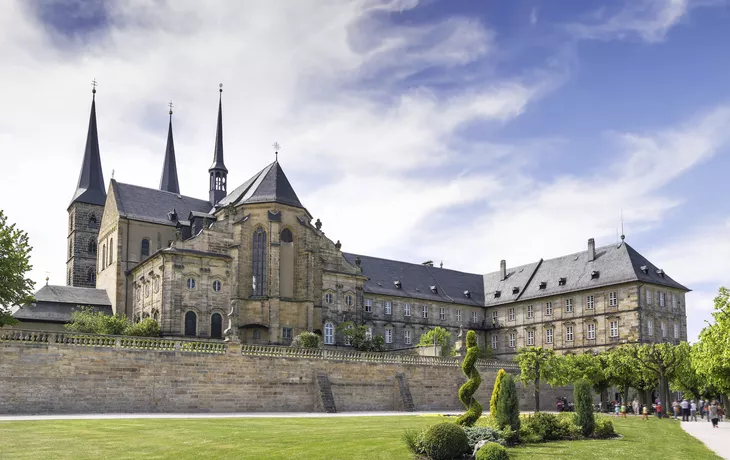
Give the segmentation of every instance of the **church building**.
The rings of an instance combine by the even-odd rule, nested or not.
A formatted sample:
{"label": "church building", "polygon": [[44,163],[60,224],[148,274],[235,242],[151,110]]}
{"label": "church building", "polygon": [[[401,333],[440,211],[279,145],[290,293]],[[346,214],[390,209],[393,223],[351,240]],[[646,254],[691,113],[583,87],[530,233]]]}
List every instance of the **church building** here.
{"label": "church building", "polygon": [[561,352],[579,352],[606,349],[621,343],[686,340],[686,289],[624,242],[597,248],[591,238],[585,250],[561,257],[509,268],[503,260],[499,270],[484,275],[439,268],[432,263],[416,264],[342,252],[340,242],[329,239],[299,198],[278,160],[265,166],[245,182],[229,191],[225,162],[221,89],[207,200],[183,195],[178,184],[171,111],[160,185],[155,189],[119,182],[112,178],[106,188],[102,173],[94,89],[86,144],[78,184],[69,206],[67,286],[106,292],[113,311],[137,320],[152,318],[160,323],[163,335],[238,340],[246,344],[289,344],[294,336],[306,330],[321,334],[325,346],[346,346],[336,327],[346,321],[366,325],[370,334],[382,334],[389,349],[412,348],[426,330],[440,325],[456,335],[460,328],[476,330],[481,344],[490,346],[497,357],[508,357],[524,346],[546,346]]}

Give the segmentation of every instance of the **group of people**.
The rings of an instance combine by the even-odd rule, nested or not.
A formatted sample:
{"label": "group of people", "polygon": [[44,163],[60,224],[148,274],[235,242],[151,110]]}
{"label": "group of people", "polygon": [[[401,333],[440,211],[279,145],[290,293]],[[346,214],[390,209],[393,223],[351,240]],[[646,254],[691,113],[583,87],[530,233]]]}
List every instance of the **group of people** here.
{"label": "group of people", "polygon": [[[701,418],[712,423],[713,428],[718,428],[718,422],[723,420],[725,414],[723,406],[719,404],[716,400],[708,401],[700,399],[699,401],[683,399],[680,401],[676,400],[671,404],[674,420],[678,420],[681,413],[682,421],[697,421],[697,413],[699,412]],[[642,414],[642,419],[648,420],[650,411],[647,404],[641,406],[638,400],[635,398],[631,405],[635,415]],[[655,412],[658,418],[669,417],[665,412],[661,402],[657,399],[655,403],[651,405]],[[621,415],[625,416],[626,409],[624,405],[620,406],[616,405],[616,417]]]}

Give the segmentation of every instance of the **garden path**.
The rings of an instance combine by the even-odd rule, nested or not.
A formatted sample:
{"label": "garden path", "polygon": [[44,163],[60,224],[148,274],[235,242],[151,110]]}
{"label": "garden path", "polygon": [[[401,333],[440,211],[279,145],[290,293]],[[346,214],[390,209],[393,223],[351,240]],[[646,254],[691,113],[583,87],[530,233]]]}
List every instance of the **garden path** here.
{"label": "garden path", "polygon": [[705,420],[701,419],[697,422],[681,422],[681,426],[686,432],[702,442],[710,449],[718,455],[726,460],[730,460],[730,421],[719,422],[719,429],[713,429],[711,424]]}

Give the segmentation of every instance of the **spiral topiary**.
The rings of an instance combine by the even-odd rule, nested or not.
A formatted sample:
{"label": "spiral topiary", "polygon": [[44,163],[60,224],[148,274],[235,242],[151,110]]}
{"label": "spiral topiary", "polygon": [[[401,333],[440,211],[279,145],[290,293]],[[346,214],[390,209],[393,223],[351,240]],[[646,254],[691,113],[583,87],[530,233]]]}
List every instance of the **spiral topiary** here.
{"label": "spiral topiary", "polygon": [[467,332],[466,341],[467,351],[462,366],[462,370],[469,380],[461,386],[458,392],[459,399],[463,403],[467,410],[462,416],[457,419],[457,424],[464,426],[472,426],[478,420],[482,413],[482,405],[473,397],[481,382],[481,377],[475,365],[478,357],[479,351],[475,331],[471,330]]}

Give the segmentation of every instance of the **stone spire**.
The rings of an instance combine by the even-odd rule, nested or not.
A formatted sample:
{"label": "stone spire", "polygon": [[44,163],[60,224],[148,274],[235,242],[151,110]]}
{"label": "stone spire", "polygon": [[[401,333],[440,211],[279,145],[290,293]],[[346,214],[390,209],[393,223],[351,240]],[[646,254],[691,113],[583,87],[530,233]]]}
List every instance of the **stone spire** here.
{"label": "stone spire", "polygon": [[95,105],[96,82],[94,79],[93,83],[91,111],[88,128],[85,150],[77,187],[69,206],[77,202],[104,206],[106,199],[106,194],[103,175],[100,158]]}
{"label": "stone spire", "polygon": [[160,190],[168,191],[174,193],[179,194],[180,192],[176,164],[173,136],[172,123],[173,105],[171,101],[169,104],[170,109],[169,114],[170,118],[169,123],[166,149],[160,185]]}
{"label": "stone spire", "polygon": [[224,163],[223,150],[222,105],[222,83],[219,86],[219,105],[213,163],[209,169],[210,182],[209,183],[209,201],[213,206],[226,196],[227,178],[227,169]]}

